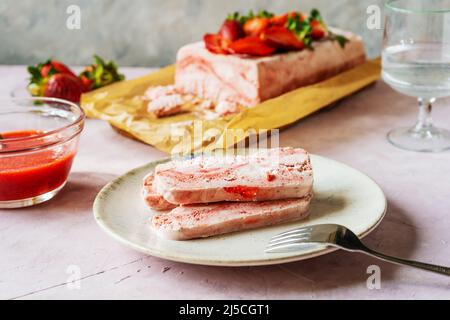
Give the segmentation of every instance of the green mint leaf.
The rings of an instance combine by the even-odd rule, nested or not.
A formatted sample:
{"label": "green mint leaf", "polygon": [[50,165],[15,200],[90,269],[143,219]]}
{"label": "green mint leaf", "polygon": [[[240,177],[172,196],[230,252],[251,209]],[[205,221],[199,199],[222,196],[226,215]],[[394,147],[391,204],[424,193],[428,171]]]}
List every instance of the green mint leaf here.
{"label": "green mint leaf", "polygon": [[39,69],[38,68],[33,66],[29,66],[27,69],[29,73],[30,73],[33,78],[37,78],[41,76],[40,73]]}
{"label": "green mint leaf", "polygon": [[51,77],[53,75],[58,73],[56,69],[52,67],[49,71],[47,77]]}
{"label": "green mint leaf", "polygon": [[265,18],[269,19],[275,16],[274,14],[265,10],[260,11],[256,15],[253,10],[250,10],[247,15],[242,15],[238,12],[233,12],[235,13],[228,14],[226,20],[232,20],[237,21],[241,24],[245,24],[248,21],[255,18]]}
{"label": "green mint leaf", "polygon": [[312,37],[308,37],[310,36],[306,37],[303,39],[305,46],[306,47],[311,50],[313,50],[313,49],[312,45],[313,41]]}
{"label": "green mint leaf", "polygon": [[344,49],[346,45],[349,41],[346,37],[342,35],[338,35],[331,32],[329,32],[329,36],[328,37],[330,40],[338,42],[339,45]]}
{"label": "green mint leaf", "polygon": [[337,36],[336,35],[335,39],[339,44],[342,48],[345,48],[346,44],[350,41],[348,39],[343,36],[339,36],[341,35]]}
{"label": "green mint leaf", "polygon": [[100,66],[101,64],[102,68],[105,64],[104,60],[99,56],[98,55],[94,55],[95,62],[97,66]]}
{"label": "green mint leaf", "polygon": [[36,84],[40,83],[42,79],[41,75],[40,68],[33,66],[29,66],[27,69],[29,73],[31,76],[29,80],[29,83],[36,83]]}
{"label": "green mint leaf", "polygon": [[240,22],[241,18],[241,16],[239,12],[235,12],[233,13],[232,13],[227,16],[227,20],[237,21]]}
{"label": "green mint leaf", "polygon": [[311,12],[310,17],[311,20],[316,20],[322,22],[323,22],[323,19],[319,10],[315,9],[314,8]]}
{"label": "green mint leaf", "polygon": [[260,18],[269,18],[269,19],[275,16],[274,15],[274,14],[265,10],[263,10],[259,12],[257,16]]}

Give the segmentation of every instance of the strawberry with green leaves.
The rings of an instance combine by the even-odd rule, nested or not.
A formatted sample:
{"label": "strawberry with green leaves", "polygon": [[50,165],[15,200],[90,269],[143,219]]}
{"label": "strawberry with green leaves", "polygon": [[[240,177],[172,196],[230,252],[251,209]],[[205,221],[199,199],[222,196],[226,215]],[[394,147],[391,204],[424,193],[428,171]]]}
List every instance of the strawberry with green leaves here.
{"label": "strawberry with green leaves", "polygon": [[124,80],[124,76],[119,74],[117,65],[111,61],[106,63],[103,59],[98,56],[94,56],[95,62],[90,66],[86,67],[78,78],[71,69],[61,62],[54,60],[49,60],[44,63],[41,63],[35,66],[29,66],[28,71],[31,76],[27,89],[32,96],[43,97],[50,97],[64,99],[79,104],[81,95],[83,93],[100,88],[118,81]]}
{"label": "strawberry with green leaves", "polygon": [[94,56],[95,62],[90,66],[86,67],[79,77],[83,86],[83,92],[87,92],[93,90],[106,86],[125,79],[124,75],[118,72],[118,67],[113,61],[106,62],[101,58],[96,55]]}
{"label": "strawberry with green leaves", "polygon": [[44,96],[49,97],[57,98],[67,100],[76,103],[80,102],[81,95],[83,92],[83,88],[79,79],[75,77],[68,74],[61,73],[55,74],[50,77],[45,87]]}
{"label": "strawberry with green leaves", "polygon": [[325,23],[323,18],[320,13],[317,9],[313,9],[309,17],[305,19],[300,16],[293,16],[289,17],[286,27],[293,32],[304,42],[305,46],[311,49],[313,42],[324,40],[329,40],[338,42],[341,47],[344,48],[348,41],[348,39],[341,35],[336,35],[330,31]]}
{"label": "strawberry with green leaves", "polygon": [[75,103],[79,103],[82,90],[81,82],[70,68],[69,68],[64,64],[55,60],[49,60],[44,63],[41,63],[35,66],[29,66],[28,71],[31,76],[29,84],[27,88],[32,96],[43,97],[50,97],[64,99]]}

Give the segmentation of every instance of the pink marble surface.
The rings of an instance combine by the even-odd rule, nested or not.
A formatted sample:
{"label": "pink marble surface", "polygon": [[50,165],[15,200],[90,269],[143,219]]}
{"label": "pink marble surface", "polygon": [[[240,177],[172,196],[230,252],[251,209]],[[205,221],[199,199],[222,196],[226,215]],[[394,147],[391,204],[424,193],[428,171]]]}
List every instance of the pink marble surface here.
{"label": "pink marble surface", "polygon": [[[165,156],[151,147],[125,138],[114,131],[104,122],[89,119],[82,137],[80,149],[67,187],[51,202],[28,209],[9,211],[0,209],[0,299],[92,299],[96,298],[131,299],[397,299],[450,299],[450,279],[441,276],[384,263],[365,256],[341,251],[311,260],[279,266],[244,268],[225,268],[194,266],[166,261],[135,252],[113,240],[98,228],[92,216],[92,202],[97,193],[107,182],[133,168]],[[312,152],[344,162],[370,175],[382,186],[389,200],[389,209],[383,224],[365,240],[369,246],[390,254],[450,266],[450,153],[434,154],[418,154],[395,149],[386,142],[385,135],[389,129],[399,125],[408,125],[414,122],[416,111],[414,100],[395,93],[381,82],[331,108],[312,116],[281,134],[281,145],[286,146],[301,146]],[[0,96],[5,96],[25,78],[24,67],[0,67]],[[437,102],[435,117],[440,126],[450,128],[450,99]],[[367,267],[377,264],[381,269],[381,290],[367,289]],[[131,78],[149,71],[142,69],[124,69]],[[81,278],[77,286],[67,285],[78,273]]]}

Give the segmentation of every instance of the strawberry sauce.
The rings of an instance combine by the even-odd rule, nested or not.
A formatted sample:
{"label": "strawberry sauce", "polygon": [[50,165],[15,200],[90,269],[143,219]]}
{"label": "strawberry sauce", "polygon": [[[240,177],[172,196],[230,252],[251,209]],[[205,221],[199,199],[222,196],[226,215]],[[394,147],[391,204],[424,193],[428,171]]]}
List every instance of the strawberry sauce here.
{"label": "strawberry sauce", "polygon": [[[26,199],[38,196],[54,190],[63,185],[69,174],[75,154],[74,152],[57,153],[50,149],[46,149],[33,153],[25,153],[21,155],[4,156],[0,154],[0,201],[9,201]],[[1,133],[0,136],[4,139],[24,138],[38,135],[43,133],[38,131],[21,131],[19,132],[11,132]],[[8,144],[0,139],[1,151],[8,151]],[[24,141],[23,145],[26,149],[27,143]],[[18,142],[14,142],[16,148]]]}

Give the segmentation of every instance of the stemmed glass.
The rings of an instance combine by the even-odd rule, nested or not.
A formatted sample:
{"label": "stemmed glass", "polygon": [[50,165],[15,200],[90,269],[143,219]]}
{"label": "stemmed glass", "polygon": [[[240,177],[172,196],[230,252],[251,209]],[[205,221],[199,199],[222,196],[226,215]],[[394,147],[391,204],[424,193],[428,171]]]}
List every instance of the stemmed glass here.
{"label": "stemmed glass", "polygon": [[439,98],[450,96],[450,0],[388,0],[386,4],[386,19],[382,58],[383,62],[383,70],[382,74],[384,81],[394,89],[406,95],[418,98],[420,110],[418,122],[411,128],[402,128],[391,131],[388,135],[389,141],[394,145],[403,149],[424,152],[439,152],[450,149],[450,131],[436,128],[433,124],[431,116],[433,103]]}

